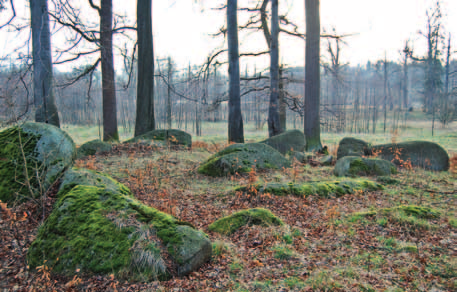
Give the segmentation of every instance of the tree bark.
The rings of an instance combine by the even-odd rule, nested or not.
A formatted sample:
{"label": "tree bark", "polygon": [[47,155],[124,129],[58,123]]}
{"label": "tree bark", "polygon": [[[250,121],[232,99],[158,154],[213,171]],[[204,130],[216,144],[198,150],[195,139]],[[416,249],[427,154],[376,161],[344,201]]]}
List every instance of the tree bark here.
{"label": "tree bark", "polygon": [[103,136],[103,141],[119,141],[119,137],[117,125],[117,109],[116,102],[115,79],[113,53],[113,42],[112,19],[113,16],[112,11],[112,0],[101,0],[101,4],[100,15],[101,19],[100,34],[101,56],[102,76],[103,113],[103,127],[104,131]]}
{"label": "tree bark", "polygon": [[229,111],[228,134],[228,138],[229,142],[244,143],[244,136],[243,121],[241,111],[240,88],[239,52],[238,47],[238,35],[237,12],[237,0],[227,0],[227,34],[228,44],[229,66]]}
{"label": "tree bark", "polygon": [[320,139],[320,54],[320,29],[319,0],[305,0],[306,24],[306,34],[305,67],[305,110],[304,131],[306,142],[306,151],[318,151],[322,149],[322,145]]}
{"label": "tree bark", "polygon": [[271,0],[272,11],[271,28],[270,62],[270,99],[269,108],[268,123],[269,137],[277,135],[281,133],[281,126],[279,116],[279,39],[278,41],[279,33],[279,27],[278,4],[278,0]]}
{"label": "tree bark", "polygon": [[53,76],[51,49],[51,40],[49,23],[48,8],[47,0],[30,0],[32,42],[34,89],[34,104],[36,109],[35,116],[35,122],[48,123],[60,127],[58,112],[52,88]]}
{"label": "tree bark", "polygon": [[152,21],[152,0],[137,0],[137,18],[138,28],[137,32],[138,44],[138,73],[137,96],[136,120],[135,125],[135,136],[138,136],[155,129],[154,100],[154,57],[153,44]]}

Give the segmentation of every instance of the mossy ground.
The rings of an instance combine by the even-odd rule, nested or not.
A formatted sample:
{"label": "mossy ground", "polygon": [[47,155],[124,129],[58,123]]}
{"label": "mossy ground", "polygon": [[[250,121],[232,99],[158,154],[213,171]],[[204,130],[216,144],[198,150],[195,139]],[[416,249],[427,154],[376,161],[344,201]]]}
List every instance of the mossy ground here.
{"label": "mossy ground", "polygon": [[225,235],[229,235],[233,233],[243,226],[247,226],[258,225],[266,227],[275,225],[279,226],[284,224],[283,222],[267,209],[259,208],[243,210],[234,213],[229,216],[221,218],[209,225],[208,229]]}
{"label": "mossy ground", "polygon": [[[45,171],[44,166],[36,159],[38,153],[34,152],[40,136],[26,133],[17,127],[13,127],[0,132],[0,199],[4,202],[11,203],[15,201],[22,201],[33,198],[39,195],[39,184],[42,177],[36,175]],[[28,177],[30,184],[30,188],[26,182],[26,177]],[[27,164],[27,170],[26,172],[25,163]]]}
{"label": "mossy ground", "polygon": [[252,192],[254,187],[256,191],[263,193],[268,193],[280,196],[292,195],[302,197],[316,195],[323,198],[338,197],[349,194],[361,193],[365,192],[382,190],[384,189],[383,185],[366,179],[352,179],[354,180],[334,181],[329,181],[305,183],[301,184],[295,183],[270,183],[265,185],[257,184],[253,186],[239,187],[234,190],[237,191]]}

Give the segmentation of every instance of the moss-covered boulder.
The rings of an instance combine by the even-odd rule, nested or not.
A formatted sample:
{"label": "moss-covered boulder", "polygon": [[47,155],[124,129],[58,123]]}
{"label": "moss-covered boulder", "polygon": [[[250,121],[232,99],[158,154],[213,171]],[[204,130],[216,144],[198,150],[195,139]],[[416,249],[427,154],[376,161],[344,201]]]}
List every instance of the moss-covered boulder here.
{"label": "moss-covered boulder", "polygon": [[290,130],[270,138],[261,142],[268,145],[277,150],[284,155],[292,151],[303,152],[305,148],[305,138],[303,132],[296,130]]}
{"label": "moss-covered boulder", "polygon": [[111,191],[120,193],[128,196],[132,195],[131,191],[124,185],[120,183],[111,177],[105,174],[91,170],[87,169],[79,168],[72,168],[67,170],[61,180],[61,183],[59,188],[58,197],[64,196],[67,192],[71,191],[74,187],[79,185],[94,186],[105,189]]}
{"label": "moss-covered boulder", "polygon": [[[104,174],[81,170],[71,170],[64,179],[64,185],[59,192],[59,197],[51,214],[39,229],[37,237],[28,250],[29,265],[33,268],[44,264],[53,267],[53,272],[65,275],[73,275],[76,269],[80,269],[82,273],[108,275],[114,273],[117,277],[143,281],[168,278],[170,274],[163,256],[168,253],[177,268],[178,275],[184,275],[196,269],[211,257],[211,243],[206,234],[193,228],[189,223],[180,221],[172,216],[145,205],[133,198],[127,188]],[[92,183],[95,185],[79,185],[79,183]]]}
{"label": "moss-covered boulder", "polygon": [[192,136],[186,132],[176,129],[157,129],[159,130],[154,130],[138,136],[126,141],[125,143],[132,143],[144,141],[164,141],[174,146],[179,145],[190,147],[192,146]]}
{"label": "moss-covered boulder", "polygon": [[389,161],[380,159],[363,158],[356,156],[347,156],[338,160],[334,168],[334,176],[348,176],[352,177],[363,176],[384,176],[397,173],[397,170],[394,164]]}
{"label": "moss-covered boulder", "polygon": [[314,195],[325,198],[334,197],[339,197],[348,194],[352,194],[361,191],[375,191],[385,189],[382,185],[372,181],[364,179],[348,180],[350,179],[342,181],[314,182],[301,184],[295,183],[269,183],[264,185],[260,184],[249,186],[240,187],[236,188],[236,191],[251,192],[255,189],[256,192],[264,193],[268,193],[279,196],[294,195],[294,196],[303,197]]}
{"label": "moss-covered boulder", "polygon": [[235,144],[231,145],[212,156],[198,168],[198,173],[214,176],[223,176],[228,174],[241,173],[249,172],[254,165],[257,170],[270,169],[280,169],[284,167],[290,167],[290,161],[270,146],[260,143],[248,143],[246,144]]}
{"label": "moss-covered boulder", "polygon": [[232,234],[242,227],[247,226],[258,225],[267,227],[270,226],[280,226],[284,224],[281,219],[277,218],[271,211],[261,208],[255,208],[253,209],[249,209],[236,212],[228,216],[221,218],[209,225],[208,229],[215,232],[226,235]]}
{"label": "moss-covered boulder", "polygon": [[421,167],[428,170],[439,171],[446,171],[450,168],[449,156],[447,152],[439,145],[435,143],[426,141],[410,141],[408,142],[404,142],[393,144],[376,145],[372,147],[372,151],[378,154],[378,156],[386,160],[391,161],[397,165],[401,165],[405,163],[409,163],[413,166]]}
{"label": "moss-covered boulder", "polygon": [[87,156],[94,155],[97,153],[108,152],[112,150],[112,146],[110,143],[102,141],[98,139],[96,139],[91,141],[87,142],[80,146],[77,150],[77,157],[80,158]]}
{"label": "moss-covered boulder", "polygon": [[337,152],[337,160],[338,160],[346,156],[360,156],[369,155],[371,154],[370,145],[366,142],[362,140],[350,137],[345,137],[340,141]]}
{"label": "moss-covered boulder", "polygon": [[32,197],[38,197],[50,186],[54,183],[58,176],[68,167],[72,164],[76,154],[76,149],[73,141],[70,136],[58,128],[49,124],[27,122],[22,125],[12,127],[0,132],[0,199],[4,202],[10,203],[16,200],[23,200]]}

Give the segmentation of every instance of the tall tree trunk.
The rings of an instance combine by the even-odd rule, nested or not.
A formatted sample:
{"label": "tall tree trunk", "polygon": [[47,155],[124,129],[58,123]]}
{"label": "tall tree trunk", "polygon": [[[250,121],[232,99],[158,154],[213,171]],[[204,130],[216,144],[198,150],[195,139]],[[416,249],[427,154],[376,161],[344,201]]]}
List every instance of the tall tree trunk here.
{"label": "tall tree trunk", "polygon": [[168,57],[168,67],[167,80],[168,78],[167,85],[167,128],[170,129],[172,128],[172,105],[171,96],[172,68],[171,59],[172,58]]}
{"label": "tall tree trunk", "polygon": [[304,131],[306,142],[306,151],[318,151],[322,149],[322,145],[320,139],[320,55],[320,23],[319,0],[305,0],[306,24],[306,38],[305,65],[305,112]]}
{"label": "tall tree trunk", "polygon": [[48,8],[47,0],[31,0],[30,2],[33,55],[34,95],[34,104],[36,109],[35,118],[35,122],[45,122],[60,127],[58,112],[52,88],[53,76],[51,49],[51,40],[49,23]]}
{"label": "tall tree trunk", "polygon": [[407,52],[409,51],[409,47],[408,42],[406,42],[404,52],[403,68],[404,72],[403,77],[403,106],[404,110],[407,110],[408,108],[408,56]]}
{"label": "tall tree trunk", "polygon": [[281,126],[279,116],[279,39],[278,41],[279,33],[279,27],[278,4],[278,0],[271,0],[272,2],[271,34],[270,57],[270,98],[268,119],[268,123],[269,137],[277,135],[281,133]]}
{"label": "tall tree trunk", "polygon": [[137,0],[137,19],[138,27],[137,31],[138,47],[138,62],[137,101],[135,129],[135,136],[138,136],[155,129],[154,102],[154,57],[153,44],[152,21],[152,0]]}
{"label": "tall tree trunk", "polygon": [[227,0],[227,34],[228,44],[229,66],[229,110],[228,133],[228,138],[229,142],[244,143],[244,136],[243,121],[241,112],[240,93],[240,78],[239,61],[238,38],[237,9],[237,0]]}
{"label": "tall tree trunk", "polygon": [[281,128],[281,132],[283,132],[287,130],[287,109],[285,101],[284,81],[283,76],[284,70],[282,64],[279,69],[279,116]]}
{"label": "tall tree trunk", "polygon": [[100,34],[101,56],[102,74],[102,84],[103,106],[103,126],[104,130],[103,137],[103,141],[119,141],[119,137],[117,125],[117,109],[116,102],[115,79],[113,53],[113,42],[112,19],[113,14],[112,11],[112,0],[101,0],[101,4],[100,15],[101,19]]}

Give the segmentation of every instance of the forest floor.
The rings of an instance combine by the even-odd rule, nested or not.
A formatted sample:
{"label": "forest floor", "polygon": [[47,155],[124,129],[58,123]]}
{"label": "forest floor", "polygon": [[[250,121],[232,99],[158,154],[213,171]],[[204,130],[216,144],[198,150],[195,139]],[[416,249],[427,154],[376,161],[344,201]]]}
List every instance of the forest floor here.
{"label": "forest floor", "polygon": [[[198,174],[196,170],[199,164],[226,145],[196,141],[191,151],[163,149],[159,151],[140,145],[117,145],[111,152],[76,160],[76,166],[100,171],[110,175],[130,188],[136,197],[142,202],[190,223],[207,233],[213,243],[212,260],[190,275],[164,282],[132,283],[117,280],[114,276],[89,276],[76,271],[73,277],[55,276],[51,267],[43,266],[34,271],[29,270],[26,259],[27,249],[36,236],[37,227],[51,211],[55,200],[56,186],[41,201],[30,201],[3,212],[0,221],[0,291],[457,291],[457,176],[450,172],[431,172],[418,169],[402,169],[392,177],[398,180],[397,184],[387,185],[383,191],[362,192],[337,198],[278,196],[267,194],[250,195],[233,192],[233,188],[255,182],[305,182],[338,180],[332,174],[333,167],[317,167],[297,165],[291,169],[253,173],[221,178],[213,178]],[[235,211],[255,207],[267,208],[287,224],[281,227],[244,227],[228,237],[208,231],[208,225],[218,219]],[[398,214],[382,216],[362,216],[357,212],[374,211],[402,205],[415,205],[433,208],[442,214],[437,218],[426,219]]]}

